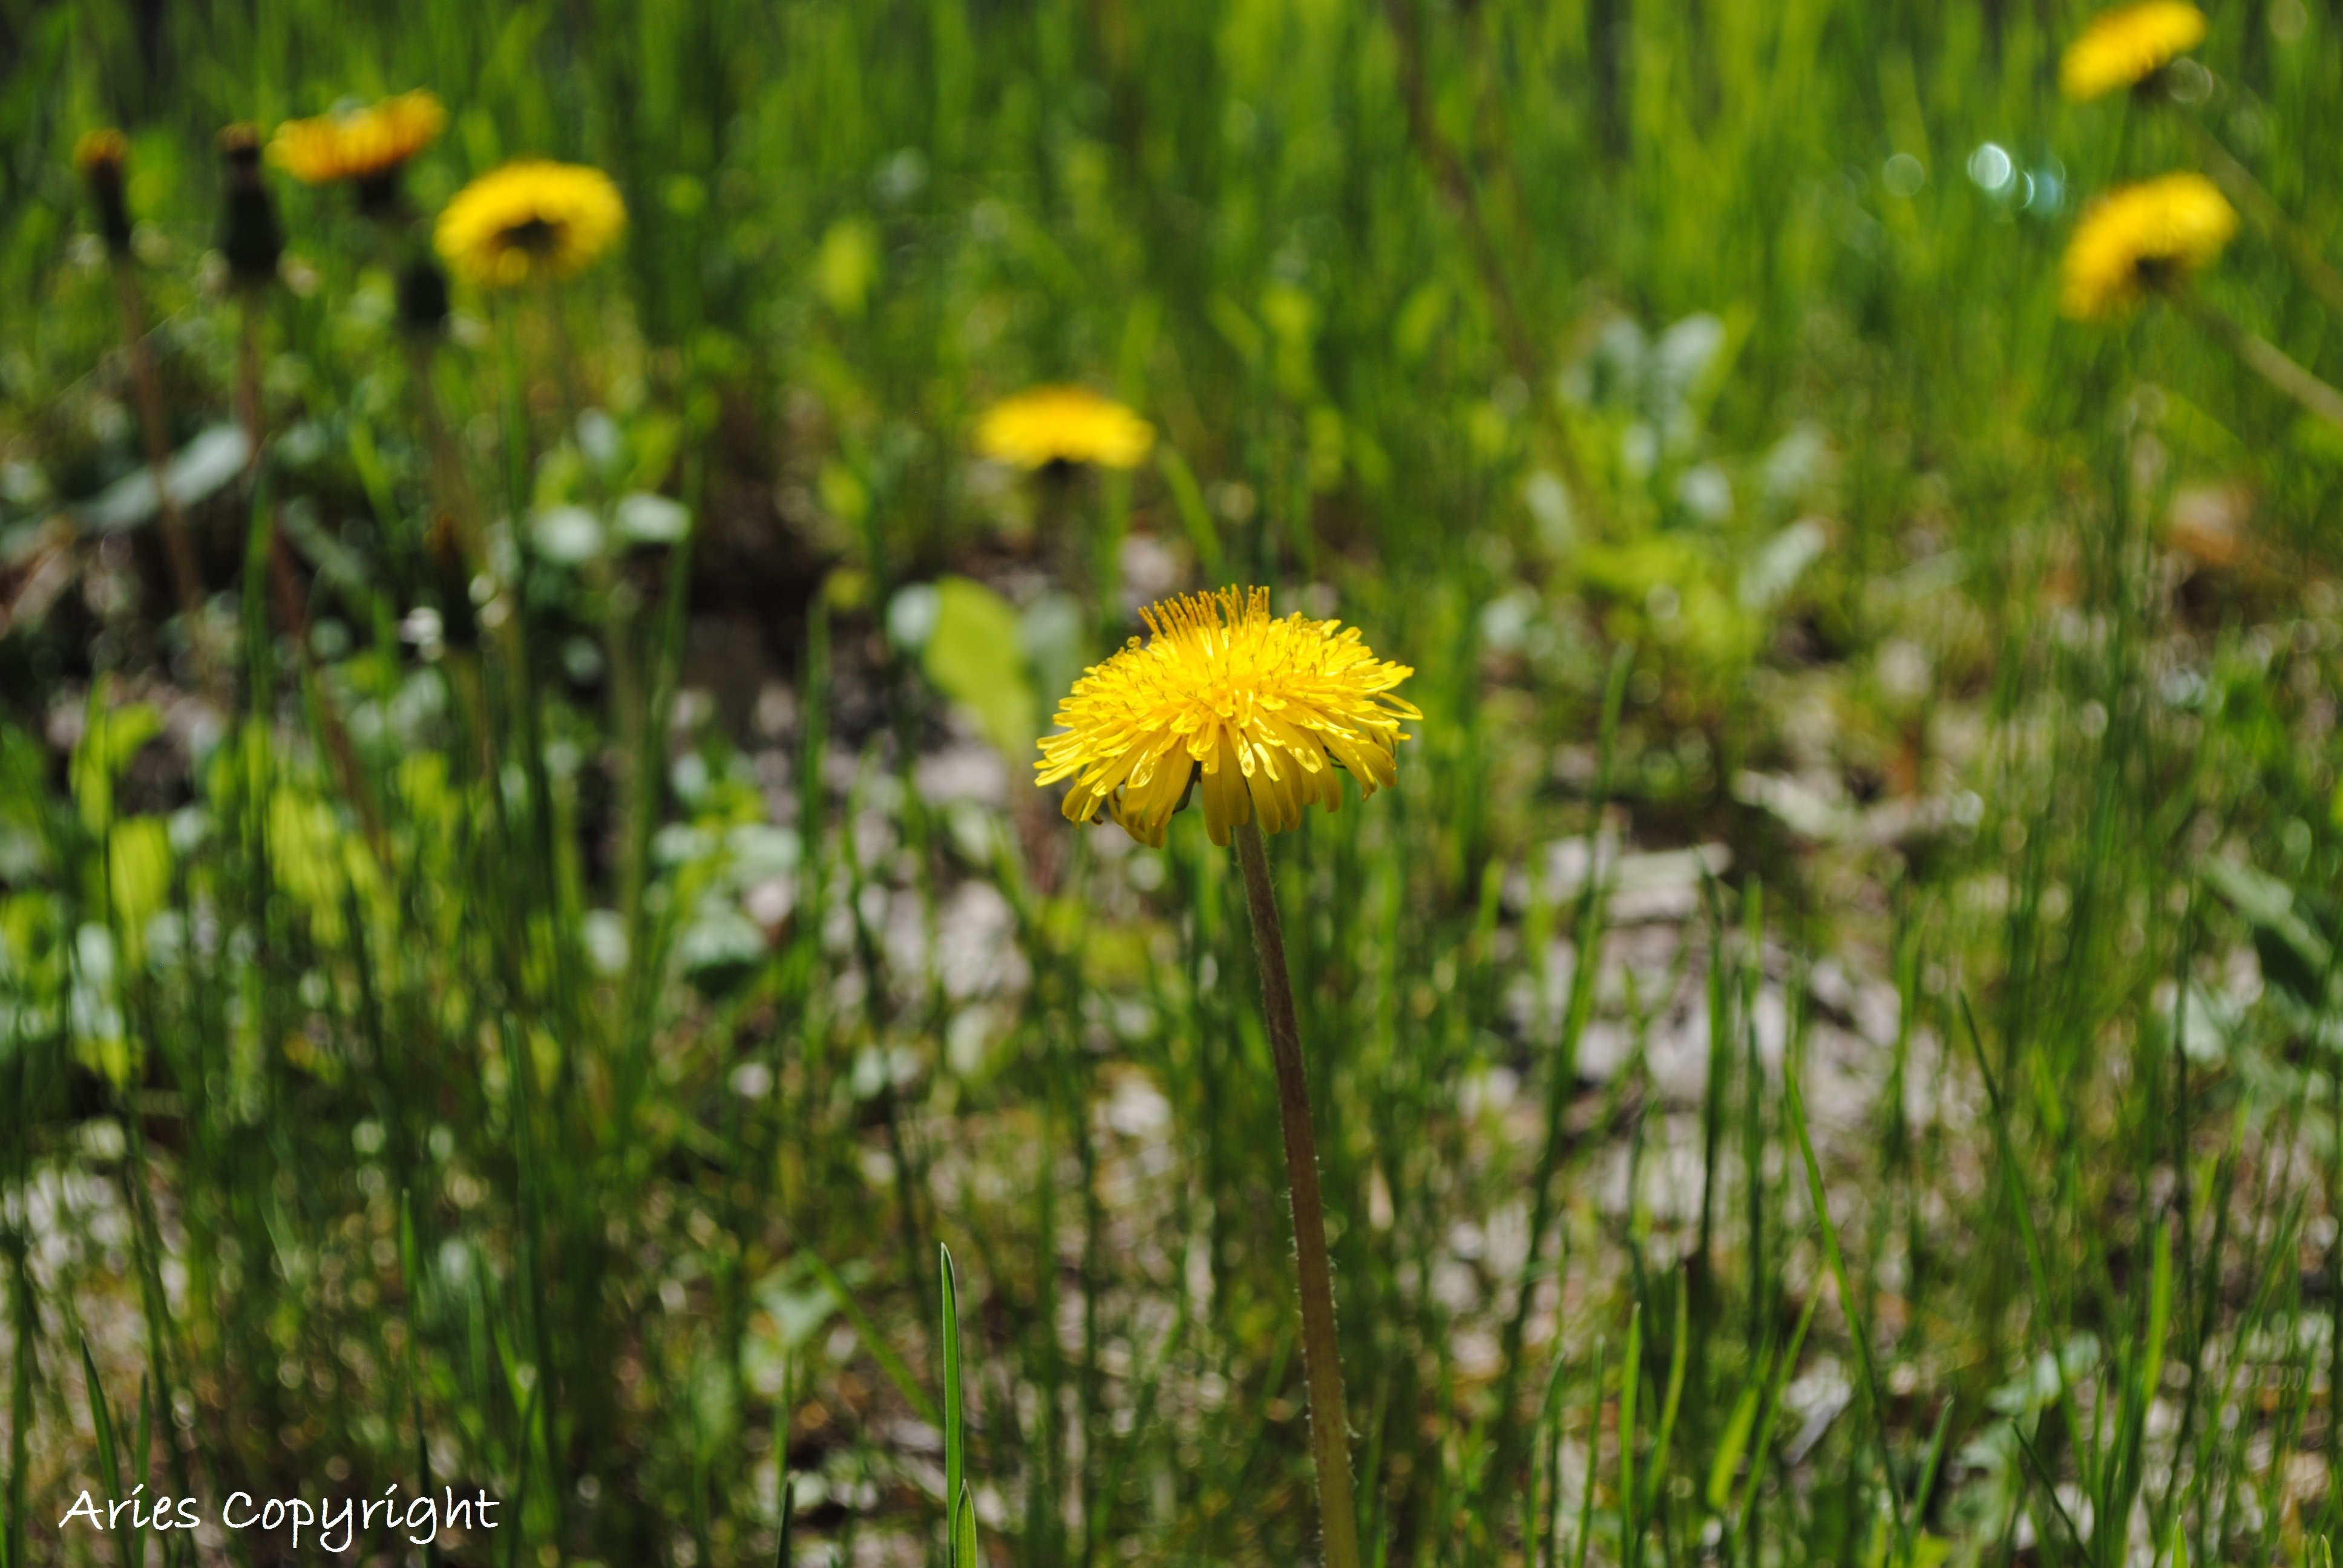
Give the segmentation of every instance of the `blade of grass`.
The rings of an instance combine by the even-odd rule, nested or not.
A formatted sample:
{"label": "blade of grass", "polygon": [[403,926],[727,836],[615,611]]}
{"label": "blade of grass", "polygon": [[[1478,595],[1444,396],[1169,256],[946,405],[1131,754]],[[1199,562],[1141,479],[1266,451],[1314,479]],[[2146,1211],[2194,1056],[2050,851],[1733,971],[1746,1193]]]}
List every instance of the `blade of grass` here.
{"label": "blade of grass", "polygon": [[[127,1503],[129,1495],[117,1421],[100,1376],[85,1333],[80,1346],[100,1476],[112,1501]],[[120,1529],[115,1549],[120,1568],[141,1568],[145,1561],[144,1536],[136,1524],[115,1526],[109,1507],[108,1529]],[[142,1414],[140,1438],[148,1437],[146,1418]],[[145,1468],[144,1452],[136,1457],[141,1471]]]}
{"label": "blade of grass", "polygon": [[1646,1484],[1645,1513],[1657,1512],[1666,1464],[1685,1385],[1691,1337],[1689,1319],[1689,1284],[1684,1270],[1676,1272],[1676,1311],[1669,1373],[1659,1422],[1654,1432],[1651,1473]]}
{"label": "blade of grass", "polygon": [[1586,1464],[1583,1483],[1581,1505],[1572,1568],[1585,1568],[1593,1532],[1594,1508],[1600,1449],[1605,1343],[1599,1335],[1595,1342],[1590,1397]]}
{"label": "blade of grass", "polygon": [[1810,1199],[1815,1211],[1826,1261],[1863,1372],[1866,1399],[1871,1408],[1880,1465],[1889,1497],[1898,1555],[1908,1555],[1910,1546],[1904,1499],[1895,1472],[1888,1413],[1880,1387],[1867,1322],[1851,1286],[1806,1120],[1798,1072],[1795,1067],[1785,1072],[1785,1106],[1806,1173]]}
{"label": "blade of grass", "polygon": [[1740,1518],[1740,1533],[1745,1541],[1752,1534],[1763,1477],[1761,1473],[1779,1415],[1782,1393],[1794,1371],[1820,1301],[1820,1291],[1811,1292],[1769,1381],[1754,1439],[1750,1445],[1751,1467],[1744,1489],[1741,1506],[1735,1512]]}
{"label": "blade of grass", "polygon": [[1626,644],[1614,654],[1606,681],[1599,742],[1596,785],[1587,822],[1588,867],[1571,935],[1579,950],[1560,1036],[1548,1058],[1543,1138],[1537,1168],[1532,1180],[1530,1245],[1502,1341],[1502,1360],[1492,1452],[1492,1475],[1509,1474],[1513,1452],[1518,1372],[1529,1314],[1538,1282],[1545,1233],[1552,1226],[1558,1200],[1554,1190],[1567,1149],[1564,1121],[1576,1080],[1579,1042],[1593,1011],[1603,930],[1604,869],[1601,858],[1602,823],[1610,797],[1619,718],[1634,661],[1634,645]]}
{"label": "blade of grass", "polygon": [[947,1562],[954,1568],[974,1560],[960,1556],[959,1510],[966,1496],[964,1434],[961,1377],[961,1349],[956,1271],[948,1246],[939,1242],[939,1260],[943,1393],[942,1424],[945,1458],[945,1500],[949,1513]]}
{"label": "blade of grass", "polygon": [[887,1342],[832,1267],[814,1252],[808,1250],[802,1253],[811,1270],[830,1292],[890,1381],[925,1421],[940,1425],[943,1415],[933,1398],[921,1387],[909,1367]]}
{"label": "blade of grass", "polygon": [[2037,1229],[2020,1181],[2014,1141],[2009,1131],[2006,1099],[1986,1059],[1981,1037],[1966,993],[1959,998],[1961,1013],[1986,1093],[2002,1179],[2000,1182],[2005,1200],[2017,1221],[2035,1296],[2037,1321],[2033,1329],[2045,1344],[2057,1374],[2059,1402],[2072,1445],[2078,1454],[2086,1451],[2080,1417],[2060,1361],[2049,1316],[2053,1297]]}
{"label": "blade of grass", "polygon": [[1640,1561],[1644,1523],[1635,1473],[1638,1395],[1642,1380],[1642,1304],[1639,1301],[1631,1310],[1630,1323],[1621,1364],[1618,1428],[1620,1509],[1623,1550],[1629,1563]]}

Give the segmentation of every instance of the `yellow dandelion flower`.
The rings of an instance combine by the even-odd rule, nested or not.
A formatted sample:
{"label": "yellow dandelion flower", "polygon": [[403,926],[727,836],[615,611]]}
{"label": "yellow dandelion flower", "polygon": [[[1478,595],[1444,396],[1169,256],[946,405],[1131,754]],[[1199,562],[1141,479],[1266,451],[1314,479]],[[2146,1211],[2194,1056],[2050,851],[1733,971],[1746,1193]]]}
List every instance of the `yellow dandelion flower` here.
{"label": "yellow dandelion flower", "polygon": [[576,275],[602,256],[623,232],[627,216],[623,200],[608,177],[594,168],[539,159],[515,160],[473,181],[456,196],[437,219],[434,245],[454,271],[482,286],[500,286]]}
{"label": "yellow dandelion flower", "polygon": [[85,176],[101,169],[119,170],[128,157],[128,143],[121,131],[111,128],[102,128],[86,132],[77,139],[73,153],[75,169]]}
{"label": "yellow dandelion flower", "polygon": [[997,404],[985,414],[978,428],[976,445],[980,456],[1032,469],[1057,464],[1083,464],[1126,468],[1138,465],[1153,447],[1154,428],[1124,405],[1078,386],[1050,386],[1032,388]]}
{"label": "yellow dandelion flower", "polygon": [[2234,209],[2210,180],[2193,173],[2181,173],[2117,189],[2085,211],[2064,256],[2061,308],[2070,317],[2093,320],[2118,314],[2135,306],[2148,293],[2210,266],[2235,234],[2238,221]]}
{"label": "yellow dandelion flower", "polygon": [[277,129],[267,148],[270,160],[304,184],[321,185],[350,180],[365,183],[387,177],[437,139],[446,124],[446,111],[437,97],[427,89],[417,89],[369,105],[339,107],[323,116],[287,122]]}
{"label": "yellow dandelion flower", "polygon": [[2079,104],[2139,84],[2202,41],[2207,34],[2207,18],[2197,6],[2180,0],[2145,0],[2108,10],[2095,17],[2066,52],[2061,64],[2061,85],[2066,97]]}
{"label": "yellow dandelion flower", "polygon": [[1393,783],[1401,720],[1422,719],[1415,707],[1390,694],[1413,669],[1375,658],[1355,629],[1296,615],[1272,617],[1267,588],[1230,589],[1169,599],[1142,612],[1152,638],[1136,638],[1080,678],[1054,718],[1064,732],[1042,739],[1037,784],[1074,778],[1062,807],[1069,820],[1089,822],[1101,808],[1137,839],[1161,846],[1170,819],[1201,781],[1207,828],[1214,843],[1228,845],[1232,829],[1257,815],[1265,832],[1293,829],[1313,801],[1332,812],[1342,799],[1337,768],[1352,775],[1364,796]]}

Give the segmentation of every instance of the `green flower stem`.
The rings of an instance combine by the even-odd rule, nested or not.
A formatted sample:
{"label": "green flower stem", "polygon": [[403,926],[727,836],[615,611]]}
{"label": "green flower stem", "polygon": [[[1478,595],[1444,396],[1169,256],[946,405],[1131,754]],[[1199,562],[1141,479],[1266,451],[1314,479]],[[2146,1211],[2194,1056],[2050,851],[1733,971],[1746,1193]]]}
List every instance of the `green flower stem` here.
{"label": "green flower stem", "polygon": [[476,574],[485,568],[486,558],[480,519],[482,510],[465,464],[465,460],[440,405],[432,381],[435,337],[410,332],[405,340],[408,364],[408,389],[424,434],[424,443],[436,504],[449,516],[468,569]]}
{"label": "green flower stem", "polygon": [[[280,511],[273,497],[263,499],[255,490],[256,504],[265,505],[267,514],[269,584],[282,627],[302,672],[305,695],[341,790],[357,812],[369,845],[382,866],[390,866],[388,831],[347,728],[319,666],[311,640],[306,602],[292,553],[286,540]],[[246,288],[240,302],[236,394],[237,417],[248,441],[244,479],[248,488],[257,485],[266,437],[261,380],[260,316],[263,307],[258,289]]]}
{"label": "green flower stem", "polygon": [[168,568],[185,620],[191,652],[200,673],[208,674],[206,655],[202,643],[203,587],[187,525],[168,484],[171,447],[164,394],[146,331],[145,297],[131,257],[117,252],[111,262],[120,327],[132,374],[138,421],[148,464],[156,483],[157,513]]}
{"label": "green flower stem", "polygon": [[1334,1302],[1311,1111],[1295,1007],[1264,841],[1257,821],[1247,819],[1234,832],[1261,970],[1264,1008],[1276,1071],[1295,1241],[1310,1426],[1318,1487],[1325,1568],[1359,1568],[1360,1557]]}
{"label": "green flower stem", "polygon": [[264,443],[261,357],[259,341],[261,303],[257,288],[240,288],[237,347],[236,390],[236,415],[246,435],[247,448],[244,471],[245,483],[249,487],[259,471]]}
{"label": "green flower stem", "polygon": [[2179,116],[2212,176],[2248,215],[2277,239],[2298,272],[2330,311],[2343,317],[2343,277],[2298,224],[2285,210],[2247,167],[2230,152],[2196,113],[2184,111]]}
{"label": "green flower stem", "polygon": [[2343,392],[2298,364],[2277,347],[2242,325],[2195,290],[2184,287],[2175,291],[2173,297],[2183,310],[2225,345],[2243,364],[2309,412],[2339,427],[2343,427]]}

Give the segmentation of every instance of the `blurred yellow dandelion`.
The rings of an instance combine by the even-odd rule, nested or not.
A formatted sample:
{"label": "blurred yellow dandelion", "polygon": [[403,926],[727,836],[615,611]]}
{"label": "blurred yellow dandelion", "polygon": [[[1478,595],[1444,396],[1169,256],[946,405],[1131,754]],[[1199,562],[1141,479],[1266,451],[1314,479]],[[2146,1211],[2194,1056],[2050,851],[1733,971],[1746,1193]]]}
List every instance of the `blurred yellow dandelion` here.
{"label": "blurred yellow dandelion", "polygon": [[1375,658],[1355,629],[1296,615],[1272,617],[1267,588],[1229,589],[1171,599],[1142,611],[1152,638],[1137,639],[1084,674],[1055,715],[1064,732],[1043,739],[1036,781],[1043,787],[1073,777],[1062,808],[1070,821],[1090,821],[1101,808],[1142,843],[1161,847],[1171,818],[1201,781],[1207,829],[1215,844],[1228,845],[1232,829],[1257,815],[1264,831],[1294,828],[1313,801],[1333,811],[1342,799],[1337,768],[1353,775],[1363,796],[1393,783],[1401,721],[1423,716],[1392,692],[1413,669]]}
{"label": "blurred yellow dandelion", "polygon": [[305,184],[320,185],[347,180],[364,182],[390,175],[436,140],[447,118],[441,102],[428,89],[416,89],[370,105],[342,107],[319,116],[289,121],[277,129],[267,150],[271,161]]}
{"label": "blurred yellow dandelion", "polygon": [[2197,7],[2182,0],[2143,0],[2108,10],[2095,17],[2066,52],[2061,64],[2061,87],[2066,97],[2075,102],[2089,101],[2117,90],[2137,85],[2205,39],[2207,18]]}
{"label": "blurred yellow dandelion", "polygon": [[1055,464],[1083,464],[1128,468],[1143,459],[1153,445],[1154,428],[1127,407],[1080,386],[1047,386],[1028,390],[997,404],[985,414],[978,428],[976,444],[980,456],[1033,469]]}
{"label": "blurred yellow dandelion", "polygon": [[2064,256],[2061,308],[2071,318],[2094,319],[2118,314],[2138,303],[2146,295],[2210,266],[2235,234],[2238,220],[2233,208],[2211,181],[2195,173],[2180,173],[2119,188],[2091,206],[2083,216]]}
{"label": "blurred yellow dandelion", "polygon": [[85,176],[101,169],[118,170],[127,161],[128,146],[126,139],[118,129],[102,128],[86,132],[77,139],[72,155],[75,168]]}
{"label": "blurred yellow dandelion", "polygon": [[608,176],[594,168],[539,159],[512,161],[466,186],[441,214],[435,231],[435,247],[456,272],[482,286],[501,286],[576,275],[606,253],[624,229],[627,215],[622,197]]}

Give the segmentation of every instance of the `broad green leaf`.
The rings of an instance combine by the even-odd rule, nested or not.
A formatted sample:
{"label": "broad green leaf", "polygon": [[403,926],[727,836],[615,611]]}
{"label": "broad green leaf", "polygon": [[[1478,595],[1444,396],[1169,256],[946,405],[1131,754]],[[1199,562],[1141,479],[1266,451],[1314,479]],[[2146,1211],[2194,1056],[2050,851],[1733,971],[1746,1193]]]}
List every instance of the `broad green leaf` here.
{"label": "broad green leaf", "polygon": [[108,887],[126,961],[134,969],[144,964],[147,926],[167,903],[171,874],[171,856],[167,827],[163,818],[142,815],[116,823],[107,838]]}
{"label": "broad green leaf", "polygon": [[1003,757],[1014,762],[1024,758],[1039,732],[1038,704],[1020,641],[1018,615],[1006,600],[989,588],[965,578],[947,577],[936,583],[936,617],[922,653],[923,668],[939,691],[974,712],[987,737]]}
{"label": "broad green leaf", "polygon": [[114,816],[114,789],[116,778],[146,744],[162,731],[162,720],[155,709],[145,703],[127,703],[114,709],[106,705],[107,682],[100,681],[93,686],[82,736],[75,749],[70,767],[71,788],[83,821],[92,833],[102,833]]}
{"label": "broad green leaf", "polygon": [[271,797],[268,819],[269,846],[277,879],[307,915],[321,940],[336,946],[343,940],[347,865],[342,828],[331,806],[317,798],[281,789]]}
{"label": "broad green leaf", "polygon": [[2292,890],[2285,883],[2250,866],[2213,859],[2204,864],[2205,879],[2253,926],[2257,953],[2268,976],[2304,1003],[2316,1003],[2318,988],[2331,965],[2328,943],[2300,916]]}
{"label": "broad green leaf", "polygon": [[820,241],[814,262],[815,283],[823,298],[840,317],[854,318],[861,315],[870,288],[878,277],[880,262],[880,238],[875,226],[867,218],[853,216],[832,222]]}
{"label": "broad green leaf", "polygon": [[98,533],[109,533],[146,524],[157,515],[163,488],[181,509],[191,508],[226,487],[244,471],[250,450],[249,438],[240,425],[224,422],[202,431],[169,458],[159,488],[152,467],[142,467],[123,477],[80,508],[80,520],[86,528]]}

